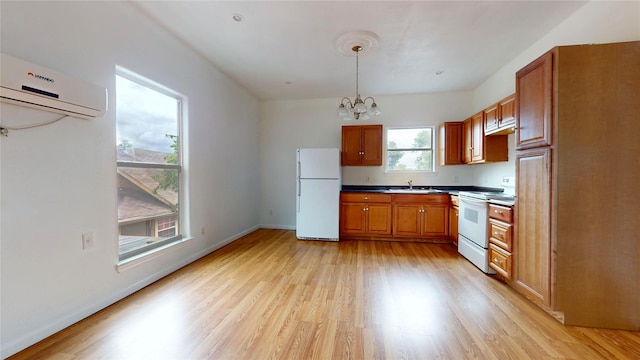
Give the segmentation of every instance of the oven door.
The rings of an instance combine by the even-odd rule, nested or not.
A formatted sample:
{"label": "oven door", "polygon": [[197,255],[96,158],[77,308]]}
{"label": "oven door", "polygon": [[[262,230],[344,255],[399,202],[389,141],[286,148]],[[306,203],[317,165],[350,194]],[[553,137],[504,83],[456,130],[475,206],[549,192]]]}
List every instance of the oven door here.
{"label": "oven door", "polygon": [[488,203],[483,200],[472,199],[467,197],[459,196],[459,235],[461,235],[484,249],[488,249],[488,235],[487,231],[488,227]]}

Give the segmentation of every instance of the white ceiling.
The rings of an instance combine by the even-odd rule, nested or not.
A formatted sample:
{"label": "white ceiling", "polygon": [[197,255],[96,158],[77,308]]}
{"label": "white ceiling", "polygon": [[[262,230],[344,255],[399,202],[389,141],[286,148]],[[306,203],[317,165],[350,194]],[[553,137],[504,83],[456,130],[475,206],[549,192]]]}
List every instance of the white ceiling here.
{"label": "white ceiling", "polygon": [[[139,8],[260,99],[285,99],[355,97],[355,57],[342,55],[336,48],[335,42],[343,33],[351,31],[369,31],[379,36],[378,47],[360,56],[360,92],[362,96],[437,92],[473,89],[587,2],[581,1],[323,1],[150,1],[132,0]],[[232,19],[234,14],[241,14],[244,20],[238,23]],[[436,75],[436,71],[444,71],[443,75]]]}

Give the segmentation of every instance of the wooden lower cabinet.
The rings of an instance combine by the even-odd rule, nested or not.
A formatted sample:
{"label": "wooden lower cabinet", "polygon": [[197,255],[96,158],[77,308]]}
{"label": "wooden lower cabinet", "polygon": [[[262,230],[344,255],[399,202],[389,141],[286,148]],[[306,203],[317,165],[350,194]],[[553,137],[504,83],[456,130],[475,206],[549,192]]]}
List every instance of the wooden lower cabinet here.
{"label": "wooden lower cabinet", "polygon": [[489,238],[489,266],[493,269],[506,280],[511,280],[513,271],[512,265],[513,237],[513,211],[512,207],[493,204],[489,204],[489,226],[488,230]]}
{"label": "wooden lower cabinet", "polygon": [[430,239],[445,242],[449,241],[449,194],[437,194],[411,195],[394,195],[393,198],[394,207],[393,236],[399,239],[404,239],[409,238],[415,240]]}
{"label": "wooden lower cabinet", "polygon": [[551,147],[516,152],[517,194],[517,218],[515,255],[514,282],[515,287],[527,297],[534,301],[547,307],[551,307],[551,240],[550,236],[551,202],[551,175],[552,153]]}
{"label": "wooden lower cabinet", "polygon": [[342,193],[340,209],[340,236],[344,238],[362,238],[386,240],[410,241],[450,242],[449,233],[449,194],[392,194],[358,193]]}
{"label": "wooden lower cabinet", "polygon": [[358,235],[371,236],[387,236],[391,235],[391,224],[392,216],[391,195],[387,194],[363,193],[342,193],[340,207],[340,236]]}

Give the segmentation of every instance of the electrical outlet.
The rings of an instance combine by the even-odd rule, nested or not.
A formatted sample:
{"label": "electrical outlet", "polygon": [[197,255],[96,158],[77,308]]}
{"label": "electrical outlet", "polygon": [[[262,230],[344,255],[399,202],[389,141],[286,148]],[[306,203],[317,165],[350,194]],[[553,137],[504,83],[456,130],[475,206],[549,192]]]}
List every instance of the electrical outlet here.
{"label": "electrical outlet", "polygon": [[201,235],[204,236],[205,234],[205,229],[203,226],[201,229]]}
{"label": "electrical outlet", "polygon": [[269,215],[272,216],[273,216],[273,210],[269,210]]}
{"label": "electrical outlet", "polygon": [[82,236],[82,242],[83,250],[86,250],[93,247],[94,245],[94,239],[92,231],[87,233],[83,233]]}

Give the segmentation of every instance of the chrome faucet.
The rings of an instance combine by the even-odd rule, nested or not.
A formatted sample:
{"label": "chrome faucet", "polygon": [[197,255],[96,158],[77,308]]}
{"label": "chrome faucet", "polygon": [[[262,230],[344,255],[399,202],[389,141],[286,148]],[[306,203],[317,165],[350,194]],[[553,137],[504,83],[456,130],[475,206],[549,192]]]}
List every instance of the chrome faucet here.
{"label": "chrome faucet", "polygon": [[413,184],[411,178],[408,182],[409,186],[409,190],[412,190]]}

